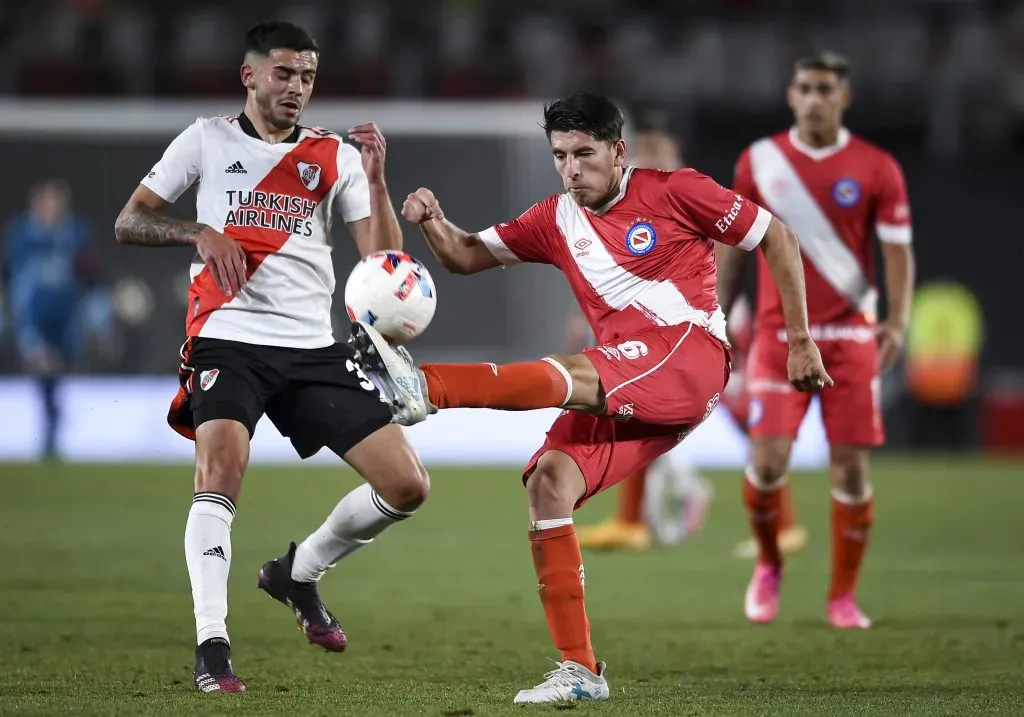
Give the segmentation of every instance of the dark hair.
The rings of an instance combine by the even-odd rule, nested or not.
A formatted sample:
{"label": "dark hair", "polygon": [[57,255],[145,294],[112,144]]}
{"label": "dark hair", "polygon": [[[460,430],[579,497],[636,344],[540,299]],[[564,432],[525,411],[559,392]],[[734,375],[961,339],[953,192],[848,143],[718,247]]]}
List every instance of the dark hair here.
{"label": "dark hair", "polygon": [[544,121],[543,128],[549,139],[552,132],[562,132],[581,131],[596,140],[613,143],[621,139],[624,120],[624,116],[619,107],[608,98],[594,93],[584,92],[554,101],[544,108]]}
{"label": "dark hair", "polygon": [[282,21],[271,21],[258,24],[249,30],[246,37],[246,53],[253,53],[266,57],[273,49],[289,49],[297,52],[312,51],[319,54],[320,50],[317,42],[309,33],[294,24]]}
{"label": "dark hair", "polygon": [[832,51],[823,51],[816,54],[801,58],[795,63],[794,72],[802,70],[810,70],[825,71],[833,73],[841,80],[847,79],[849,74],[849,62],[845,56]]}

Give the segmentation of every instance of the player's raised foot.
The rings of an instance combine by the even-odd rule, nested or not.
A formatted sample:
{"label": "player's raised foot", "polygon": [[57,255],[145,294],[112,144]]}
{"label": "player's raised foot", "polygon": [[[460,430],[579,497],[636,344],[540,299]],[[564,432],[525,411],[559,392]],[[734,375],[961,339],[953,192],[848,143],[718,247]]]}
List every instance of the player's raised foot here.
{"label": "player's raised foot", "polygon": [[[790,555],[802,551],[808,544],[808,533],[807,528],[799,524],[780,530],[778,537],[779,548],[783,555]],[[758,554],[758,544],[752,537],[737,544],[733,551],[733,556],[740,559],[755,559]]]}
{"label": "player's raised foot", "polygon": [[268,562],[259,570],[258,587],[272,597],[292,609],[300,629],[306,636],[310,642],[332,652],[343,652],[347,645],[347,638],[339,622],[322,603],[315,582],[299,582],[292,579],[291,574],[296,547],[293,541],[286,556]]}
{"label": "player's raised foot", "polygon": [[248,689],[245,684],[234,672],[231,660],[229,643],[224,638],[211,638],[196,647],[196,661],[193,673],[193,680],[198,690],[205,693],[220,692],[244,692]]}
{"label": "player's raised foot", "polygon": [[392,408],[395,422],[407,426],[417,424],[438,410],[429,403],[426,394],[426,382],[409,353],[404,347],[394,347],[377,331],[367,323],[353,320],[350,341],[364,367]]}
{"label": "player's raised foot", "polygon": [[608,683],[605,678],[606,664],[598,661],[596,674],[576,662],[568,660],[560,663],[556,662],[557,668],[545,674],[543,682],[534,687],[519,691],[513,702],[517,704],[542,703],[564,703],[588,700],[607,700],[610,694]]}
{"label": "player's raised foot", "polygon": [[782,567],[758,562],[745,594],[744,607],[745,614],[748,620],[754,623],[765,624],[772,622],[778,614],[779,608],[779,596],[782,572]]}
{"label": "player's raised foot", "polygon": [[619,549],[638,550],[646,550],[652,546],[652,535],[650,530],[644,523],[628,523],[617,517],[613,516],[598,524],[581,528],[578,533],[578,538],[581,548],[597,550],[615,550]]}
{"label": "player's raised foot", "polygon": [[841,629],[867,629],[871,627],[871,620],[861,611],[852,593],[848,593],[828,602],[827,617],[828,621],[833,627]]}

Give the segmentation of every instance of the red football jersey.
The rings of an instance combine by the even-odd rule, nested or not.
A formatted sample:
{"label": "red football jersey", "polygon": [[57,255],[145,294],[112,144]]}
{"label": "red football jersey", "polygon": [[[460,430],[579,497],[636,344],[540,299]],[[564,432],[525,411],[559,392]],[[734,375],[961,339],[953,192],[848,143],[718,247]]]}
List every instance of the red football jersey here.
{"label": "red football jersey", "polygon": [[[878,312],[873,237],[885,242],[910,243],[912,237],[911,218],[904,177],[900,166],[890,154],[842,128],[836,145],[824,148],[810,148],[798,138],[795,128],[758,141],[744,151],[736,166],[734,190],[771,211],[794,230],[800,242],[806,279],[809,321],[813,328],[830,324],[873,324]],[[779,294],[762,255],[759,260],[756,322],[759,328],[782,328],[784,321]]]}
{"label": "red football jersey", "polygon": [[568,193],[554,196],[536,204],[516,219],[481,231],[480,238],[503,265],[527,262],[553,264],[564,273],[599,343],[608,343],[650,326],[667,326],[693,322],[725,342],[725,319],[717,301],[715,264],[712,239],[749,250],[759,245],[771,220],[771,213],[690,168],[673,172],[627,167],[617,195],[598,211],[580,207]]}

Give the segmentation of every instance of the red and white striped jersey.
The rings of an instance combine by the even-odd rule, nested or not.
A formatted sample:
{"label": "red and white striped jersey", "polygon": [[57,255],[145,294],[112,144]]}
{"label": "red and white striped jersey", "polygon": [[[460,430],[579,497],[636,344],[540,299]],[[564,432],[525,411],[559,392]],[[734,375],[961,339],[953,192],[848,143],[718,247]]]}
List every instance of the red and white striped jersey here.
{"label": "red and white striped jersey", "polygon": [[[910,243],[912,238],[911,217],[904,177],[900,166],[890,154],[842,128],[836,146],[812,149],[799,139],[795,129],[757,141],[741,154],[736,167],[734,190],[771,211],[794,230],[800,242],[806,279],[809,319],[812,328],[834,324],[872,324],[877,320],[877,296],[873,238],[892,243]],[[763,256],[759,259],[756,323],[759,328],[779,329],[785,325],[778,291]]]}
{"label": "red and white striped jersey", "polygon": [[690,168],[673,172],[627,167],[616,197],[597,211],[580,207],[568,193],[553,196],[537,204],[516,219],[484,230],[479,237],[504,265],[526,262],[553,264],[564,273],[599,343],[613,342],[652,325],[665,326],[694,322],[725,343],[727,323],[717,300],[713,240],[750,250],[760,243],[772,218],[769,212]]}
{"label": "red and white striped jersey", "polygon": [[174,139],[142,184],[172,204],[191,185],[198,182],[196,220],[236,240],[245,249],[248,284],[232,298],[223,293],[198,257],[192,263],[186,334],[258,344],[299,348],[320,348],[334,343],[330,311],[335,284],[329,231],[335,210],[349,223],[370,216],[369,188],[358,150],[330,131],[300,126],[287,141],[272,145],[261,140],[244,114],[238,118],[200,118]]}

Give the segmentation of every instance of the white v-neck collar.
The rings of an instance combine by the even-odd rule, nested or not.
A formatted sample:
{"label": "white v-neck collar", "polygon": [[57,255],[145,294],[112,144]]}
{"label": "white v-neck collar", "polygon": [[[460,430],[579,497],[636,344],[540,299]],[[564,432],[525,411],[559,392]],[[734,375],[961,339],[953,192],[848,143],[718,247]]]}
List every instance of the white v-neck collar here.
{"label": "white v-neck collar", "polygon": [[848,129],[844,127],[840,128],[837,136],[837,140],[835,144],[824,147],[813,147],[807,144],[800,139],[796,127],[791,127],[789,134],[789,138],[792,145],[796,150],[815,160],[821,160],[829,157],[845,149],[850,140],[850,133]]}

